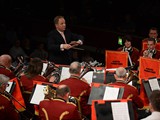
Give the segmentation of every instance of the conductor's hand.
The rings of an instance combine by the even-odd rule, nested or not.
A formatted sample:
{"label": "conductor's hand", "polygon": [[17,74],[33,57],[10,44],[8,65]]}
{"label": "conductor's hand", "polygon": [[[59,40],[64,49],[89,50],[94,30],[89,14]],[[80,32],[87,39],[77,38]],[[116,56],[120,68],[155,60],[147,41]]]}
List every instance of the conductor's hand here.
{"label": "conductor's hand", "polygon": [[64,49],[68,50],[69,49],[73,47],[69,44],[63,44],[63,49]]}

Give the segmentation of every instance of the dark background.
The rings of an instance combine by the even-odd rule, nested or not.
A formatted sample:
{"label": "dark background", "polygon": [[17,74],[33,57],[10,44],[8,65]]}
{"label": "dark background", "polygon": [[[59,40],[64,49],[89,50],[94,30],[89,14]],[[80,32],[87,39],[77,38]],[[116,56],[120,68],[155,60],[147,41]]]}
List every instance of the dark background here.
{"label": "dark background", "polygon": [[[117,43],[118,37],[126,34],[130,34],[134,37],[134,42],[132,42],[133,46],[134,46],[141,50],[141,39],[148,37],[148,32],[149,28],[154,27],[160,28],[160,0],[130,0],[126,1],[122,0],[65,0],[48,0],[44,1],[36,0],[0,0],[0,27],[3,28],[4,24],[7,29],[12,28],[17,32],[22,31],[25,35],[34,37],[33,41],[39,40],[46,40],[47,33],[53,28],[53,22],[52,24],[53,18],[57,15],[63,15],[66,19],[67,23],[67,27],[71,29],[71,31],[80,34],[84,35],[85,39],[86,50],[93,52],[95,58],[102,59],[101,54],[104,58],[104,50],[116,50],[119,46]],[[128,17],[128,22],[126,17],[126,16]],[[1,28],[1,33],[3,30]]]}

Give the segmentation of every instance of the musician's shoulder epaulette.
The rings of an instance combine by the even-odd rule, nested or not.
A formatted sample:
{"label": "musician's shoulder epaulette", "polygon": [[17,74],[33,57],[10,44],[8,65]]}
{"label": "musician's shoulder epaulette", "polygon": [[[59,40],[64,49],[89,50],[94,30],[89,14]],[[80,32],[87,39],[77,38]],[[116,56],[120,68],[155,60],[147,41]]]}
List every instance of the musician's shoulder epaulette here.
{"label": "musician's shoulder epaulette", "polygon": [[134,88],[135,89],[137,89],[135,86],[127,84],[130,86]]}
{"label": "musician's shoulder epaulette", "polygon": [[3,95],[2,96],[8,100],[9,102],[10,100],[7,96]]}
{"label": "musician's shoulder epaulette", "polygon": [[67,102],[67,104],[70,104],[76,106],[76,104],[72,102]]}
{"label": "musician's shoulder epaulette", "polygon": [[0,68],[3,68],[11,72],[12,72],[11,69],[8,68],[2,65],[0,65]]}
{"label": "musician's shoulder epaulette", "polygon": [[42,101],[50,101],[50,99],[45,99]]}

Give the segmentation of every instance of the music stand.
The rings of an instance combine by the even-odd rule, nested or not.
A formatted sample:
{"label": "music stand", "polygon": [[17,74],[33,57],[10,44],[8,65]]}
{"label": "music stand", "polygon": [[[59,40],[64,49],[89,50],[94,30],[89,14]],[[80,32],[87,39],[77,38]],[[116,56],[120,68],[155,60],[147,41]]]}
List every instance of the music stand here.
{"label": "music stand", "polygon": [[[88,104],[91,105],[92,104],[92,100],[103,100],[106,88],[107,87],[115,88],[114,87],[115,86],[108,86],[104,84],[100,84],[96,83],[94,84],[92,84],[90,95],[88,100]],[[117,87],[119,86],[115,87],[116,88],[119,88],[117,99],[121,99],[123,95],[124,91],[124,88],[122,87]]]}
{"label": "music stand", "polygon": [[[92,117],[93,119],[91,120],[118,120],[123,117],[124,118],[122,119],[128,120],[132,120],[136,119],[134,117],[134,112],[132,104],[132,101],[127,99],[121,99],[117,100],[93,100],[92,103]],[[116,114],[115,112],[115,108],[117,109]],[[118,106],[115,106],[116,105]],[[123,113],[123,116],[122,115]]]}
{"label": "music stand", "polygon": [[[146,94],[147,94],[148,100],[150,96],[152,92],[152,91],[151,87],[149,83],[149,79],[153,79],[154,78],[150,78],[147,80],[142,79],[142,82],[144,86]],[[156,79],[158,80],[159,87],[160,85],[160,79]]]}

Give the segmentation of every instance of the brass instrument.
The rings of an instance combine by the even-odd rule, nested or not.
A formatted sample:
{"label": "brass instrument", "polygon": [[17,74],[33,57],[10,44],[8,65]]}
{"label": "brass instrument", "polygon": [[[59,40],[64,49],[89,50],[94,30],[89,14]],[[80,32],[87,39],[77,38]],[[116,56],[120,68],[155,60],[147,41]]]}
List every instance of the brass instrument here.
{"label": "brass instrument", "polygon": [[143,52],[143,57],[152,58],[153,54],[154,54],[152,50],[148,49]]}
{"label": "brass instrument", "polygon": [[[52,87],[51,85],[47,85],[43,91],[45,96],[45,99],[54,99],[56,96],[56,87]],[[73,103],[77,105],[78,103],[75,97],[71,96],[69,96],[68,101]]]}
{"label": "brass instrument", "polygon": [[91,71],[95,71],[94,70],[91,65],[85,62],[85,64],[82,71],[81,72],[79,79],[80,79],[87,73]]}
{"label": "brass instrument", "polygon": [[45,97],[45,99],[54,99],[56,95],[56,90],[49,85],[46,85],[45,89],[43,90]]}
{"label": "brass instrument", "polygon": [[140,84],[138,82],[139,80],[138,73],[134,72],[135,71],[130,70],[128,73],[127,79],[126,79],[125,83],[128,84],[132,81],[132,85],[136,87],[139,92],[140,90]]}
{"label": "brass instrument", "polygon": [[52,62],[48,62],[47,65],[47,67],[43,75],[45,77],[49,80],[49,82],[55,83],[56,84],[60,82],[60,71],[59,67],[58,67]]}
{"label": "brass instrument", "polygon": [[27,67],[24,63],[25,61],[23,56],[21,56],[17,57],[17,59],[18,65],[16,67],[12,66],[10,67],[12,67],[12,71],[13,71],[15,76],[18,77],[22,76],[20,75],[22,74],[26,71]]}

